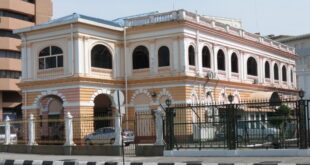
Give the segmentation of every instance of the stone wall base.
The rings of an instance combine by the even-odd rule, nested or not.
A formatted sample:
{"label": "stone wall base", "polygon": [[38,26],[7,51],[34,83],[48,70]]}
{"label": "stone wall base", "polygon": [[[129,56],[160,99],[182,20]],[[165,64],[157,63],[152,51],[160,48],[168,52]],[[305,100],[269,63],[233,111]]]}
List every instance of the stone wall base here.
{"label": "stone wall base", "polygon": [[137,145],[135,150],[136,156],[163,156],[164,146],[162,145]]}
{"label": "stone wall base", "polygon": [[39,145],[35,146],[19,145],[0,145],[0,152],[17,153],[23,153],[53,155],[94,155],[115,156],[121,156],[121,146],[64,146],[58,145],[60,146],[54,145]]}

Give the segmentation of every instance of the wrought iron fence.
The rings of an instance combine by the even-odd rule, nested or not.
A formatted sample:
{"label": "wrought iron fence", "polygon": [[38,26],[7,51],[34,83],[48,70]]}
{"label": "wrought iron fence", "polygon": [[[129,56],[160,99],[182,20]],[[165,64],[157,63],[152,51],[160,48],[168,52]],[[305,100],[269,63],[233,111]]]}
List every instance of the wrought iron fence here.
{"label": "wrought iron fence", "polygon": [[249,102],[245,102],[237,104],[220,104],[204,105],[200,104],[196,105],[176,105],[166,108],[165,135],[165,139],[167,143],[167,149],[178,149],[195,148],[199,149],[222,148],[231,149],[254,148],[307,148],[309,143],[309,135],[310,123],[308,113],[308,100],[284,100],[277,102],[261,101]]}

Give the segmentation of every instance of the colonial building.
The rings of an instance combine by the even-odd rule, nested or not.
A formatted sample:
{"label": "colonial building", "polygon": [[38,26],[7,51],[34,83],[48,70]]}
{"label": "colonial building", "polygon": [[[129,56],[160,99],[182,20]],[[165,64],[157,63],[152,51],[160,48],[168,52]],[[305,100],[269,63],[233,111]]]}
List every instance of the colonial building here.
{"label": "colonial building", "polygon": [[[296,95],[296,89],[295,60],[297,56],[292,48],[271,40],[192,13],[184,10],[133,17],[115,22],[74,14],[32,27],[14,31],[22,37],[22,54],[23,68],[22,81],[19,85],[22,90],[23,100],[23,114],[25,118],[31,113],[44,118],[62,118],[64,113],[70,112],[75,116],[89,115],[94,116],[101,114],[108,116],[113,114],[114,105],[111,95],[115,90],[121,90],[125,96],[125,112],[123,118],[129,120],[135,117],[135,112],[148,111],[159,108],[160,104],[165,105],[165,100],[170,99],[172,104],[183,103],[209,103],[214,102],[227,103],[227,97],[230,93],[235,96],[235,103],[256,97],[252,94],[273,91],[279,93],[284,98]],[[87,130],[75,134],[81,137],[94,130]],[[104,126],[99,124],[94,126],[94,129]],[[84,124],[80,124],[81,130]]]}

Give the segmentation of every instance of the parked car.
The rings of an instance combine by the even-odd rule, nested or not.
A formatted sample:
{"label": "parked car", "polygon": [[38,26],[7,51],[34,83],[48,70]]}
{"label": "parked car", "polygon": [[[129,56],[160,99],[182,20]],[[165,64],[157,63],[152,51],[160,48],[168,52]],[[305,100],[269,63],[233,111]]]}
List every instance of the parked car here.
{"label": "parked car", "polygon": [[[89,145],[98,144],[113,144],[115,140],[115,128],[113,127],[104,127],[96,130],[92,133],[85,136],[84,138],[85,144]],[[127,146],[134,142],[134,135],[133,131],[131,131],[123,129],[121,133],[121,135],[123,139],[123,143]]]}
{"label": "parked car", "polygon": [[[15,130],[13,126],[11,126],[10,129],[10,137],[11,141],[10,139],[11,144],[17,144],[17,135]],[[0,125],[0,143],[4,143],[5,141],[5,125]]]}
{"label": "parked car", "polygon": [[269,126],[267,126],[267,123],[260,121],[248,122],[250,121],[238,121],[237,125],[238,131],[237,137],[238,135],[238,141],[241,142],[245,140],[247,138],[250,140],[257,140],[261,139],[269,142],[273,142],[275,139],[279,137],[279,133],[280,133],[279,129]]}
{"label": "parked car", "polygon": [[[279,129],[269,126],[266,125],[268,124],[262,121],[238,121],[237,124],[237,138],[238,142],[242,142],[246,140],[263,140],[267,141],[272,142],[279,137],[280,132]],[[215,139],[220,140],[224,140],[225,138],[225,133],[226,135],[224,128],[221,128],[216,132]]]}

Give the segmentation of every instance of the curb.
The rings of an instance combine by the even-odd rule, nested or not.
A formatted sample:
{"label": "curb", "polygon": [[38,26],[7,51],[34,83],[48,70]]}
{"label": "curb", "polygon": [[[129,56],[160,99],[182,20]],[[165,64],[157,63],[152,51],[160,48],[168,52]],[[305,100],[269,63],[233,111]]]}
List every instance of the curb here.
{"label": "curb", "polygon": [[[34,160],[0,160],[0,165],[123,165],[123,163],[124,162],[98,162],[78,161],[52,161]],[[290,164],[282,163],[269,162],[263,163],[202,163],[198,162],[182,163],[165,163],[147,162],[125,162],[125,164],[124,165],[302,165],[293,163]]]}

